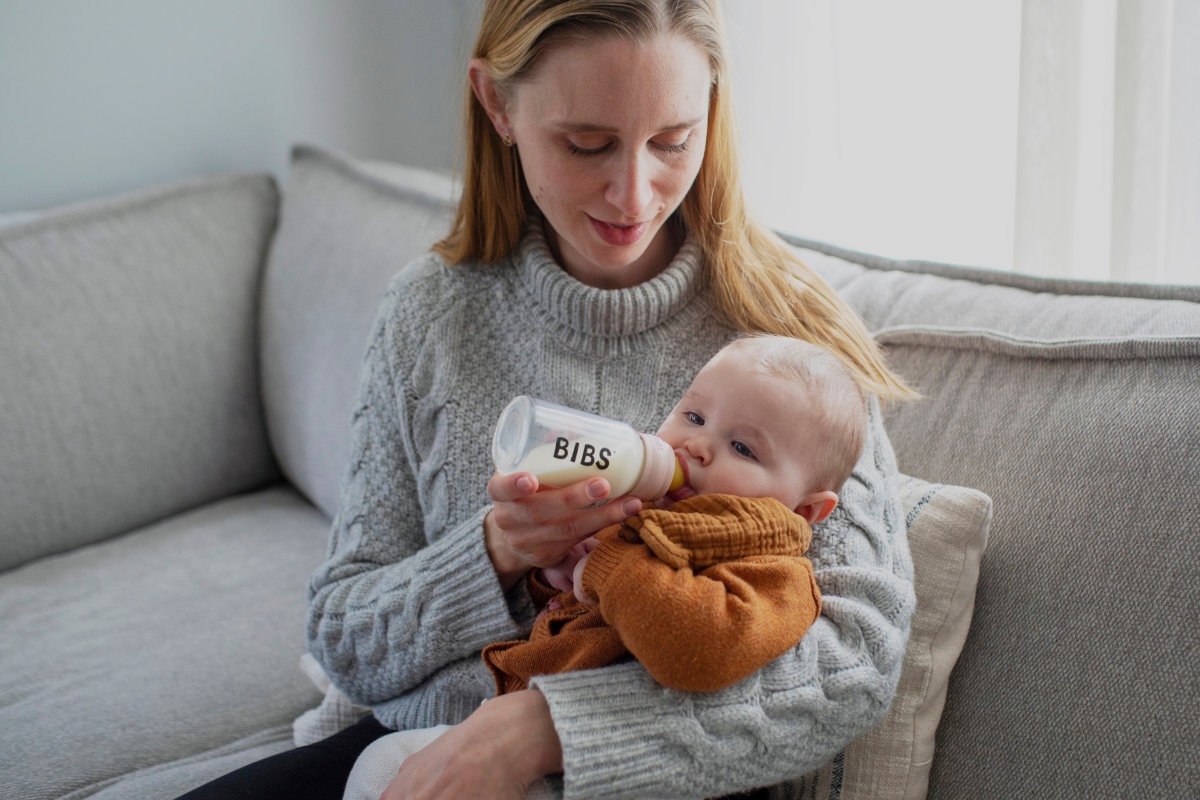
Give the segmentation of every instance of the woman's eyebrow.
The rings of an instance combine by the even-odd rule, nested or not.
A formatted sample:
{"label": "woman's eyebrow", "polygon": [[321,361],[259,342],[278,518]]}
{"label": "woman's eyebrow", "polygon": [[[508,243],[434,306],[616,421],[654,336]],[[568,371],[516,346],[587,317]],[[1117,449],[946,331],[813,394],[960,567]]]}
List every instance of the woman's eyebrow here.
{"label": "woman's eyebrow", "polygon": [[[566,132],[579,133],[616,133],[618,129],[610,125],[564,120],[551,122],[553,127]],[[659,129],[658,133],[687,129],[699,125],[705,117],[698,117],[693,119],[671,124]]]}

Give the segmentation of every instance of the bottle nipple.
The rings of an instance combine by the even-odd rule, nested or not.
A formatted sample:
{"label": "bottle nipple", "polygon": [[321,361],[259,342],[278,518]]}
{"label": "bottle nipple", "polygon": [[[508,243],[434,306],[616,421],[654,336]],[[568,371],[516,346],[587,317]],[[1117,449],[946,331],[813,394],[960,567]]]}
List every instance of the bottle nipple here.
{"label": "bottle nipple", "polygon": [[668,491],[674,491],[680,488],[684,485],[686,478],[681,464],[677,457],[675,461],[674,472],[669,487]]}
{"label": "bottle nipple", "polygon": [[670,445],[656,435],[641,433],[640,436],[644,445],[645,459],[641,474],[633,488],[628,492],[645,500],[656,500],[664,496],[670,491],[683,485],[684,481],[684,473],[679,461]]}

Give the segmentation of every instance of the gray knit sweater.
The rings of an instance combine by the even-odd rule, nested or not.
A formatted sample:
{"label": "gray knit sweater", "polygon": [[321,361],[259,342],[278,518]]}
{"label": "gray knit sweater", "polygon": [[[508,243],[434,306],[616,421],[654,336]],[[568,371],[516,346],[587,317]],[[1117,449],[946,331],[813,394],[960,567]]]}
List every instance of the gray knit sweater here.
{"label": "gray knit sweater", "polygon": [[[374,711],[388,727],[403,729],[461,721],[494,691],[479,653],[484,644],[527,636],[535,613],[523,583],[503,593],[485,550],[482,521],[489,508],[490,436],[502,408],[515,394],[531,394],[655,430],[700,367],[734,333],[718,320],[707,294],[697,248],[687,242],[667,270],[647,283],[625,290],[597,290],[573,280],[552,260],[540,228],[534,223],[514,256],[502,264],[446,266],[431,254],[406,267],[391,284],[369,342],[358,404],[353,414],[351,455],[327,560],[310,580],[309,648],[339,688]],[[838,510],[814,530],[812,559],[823,602],[823,614],[797,648],[731,688],[711,694],[687,694],[660,688],[636,662],[534,679],[548,701],[563,748],[565,797],[711,797],[743,787],[777,782],[819,767],[883,715],[895,688],[914,604],[912,572],[898,501],[886,490],[886,477],[895,472],[894,457],[873,402],[870,433],[860,464],[844,488]]]}

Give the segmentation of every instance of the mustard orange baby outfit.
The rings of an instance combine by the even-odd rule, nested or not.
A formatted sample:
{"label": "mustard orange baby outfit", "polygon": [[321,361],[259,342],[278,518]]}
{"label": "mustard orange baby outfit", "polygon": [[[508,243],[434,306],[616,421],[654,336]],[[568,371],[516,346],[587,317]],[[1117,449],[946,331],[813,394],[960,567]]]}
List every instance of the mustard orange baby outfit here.
{"label": "mustard orange baby outfit", "polygon": [[774,499],[702,494],[676,503],[666,509],[649,509],[601,531],[581,577],[585,592],[600,602],[594,607],[579,602],[572,593],[557,594],[531,576],[530,589],[536,601],[550,603],[536,621],[528,640],[493,643],[482,654],[496,681],[498,694],[526,688],[532,676],[599,667],[633,655],[662,686],[687,691],[716,691],[740,680],[796,645],[821,612],[820,596],[809,560],[804,557],[812,538],[808,521]]}

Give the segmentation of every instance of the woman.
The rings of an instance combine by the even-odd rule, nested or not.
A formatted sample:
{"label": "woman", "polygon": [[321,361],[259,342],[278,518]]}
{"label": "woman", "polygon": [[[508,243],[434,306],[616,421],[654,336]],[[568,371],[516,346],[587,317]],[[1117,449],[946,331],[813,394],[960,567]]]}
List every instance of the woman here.
{"label": "woman", "polygon": [[895,688],[913,606],[910,566],[898,504],[884,489],[895,462],[874,401],[868,443],[838,511],[814,532],[812,557],[825,611],[799,646],[750,678],[718,693],[691,695],[663,690],[635,663],[534,679],[532,688],[495,698],[478,651],[488,643],[527,635],[535,613],[523,579],[533,568],[556,564],[577,541],[641,508],[637,498],[610,498],[603,478],[541,492],[531,474],[491,475],[486,446],[499,411],[515,394],[528,393],[652,429],[703,363],[739,330],[793,335],[833,349],[872,396],[898,399],[909,392],[887,368],[856,316],[780,240],[748,217],[738,182],[723,35],[715,0],[488,0],[470,69],[463,197],[451,232],[429,255],[403,270],[387,293],[369,346],[341,512],[334,524],[331,557],[312,577],[309,648],[337,685],[375,715],[312,751],[296,750],[241,774],[263,796],[321,796],[314,777],[343,783],[355,753],[389,729],[456,725],[405,763],[384,797],[520,797],[536,777],[561,773],[566,797],[714,796],[781,781],[818,767],[883,716]]}

